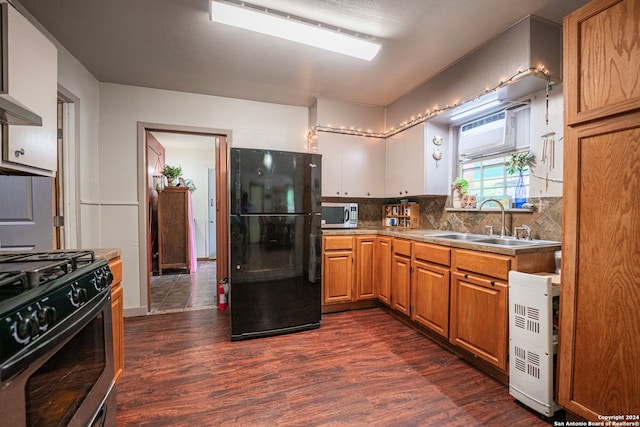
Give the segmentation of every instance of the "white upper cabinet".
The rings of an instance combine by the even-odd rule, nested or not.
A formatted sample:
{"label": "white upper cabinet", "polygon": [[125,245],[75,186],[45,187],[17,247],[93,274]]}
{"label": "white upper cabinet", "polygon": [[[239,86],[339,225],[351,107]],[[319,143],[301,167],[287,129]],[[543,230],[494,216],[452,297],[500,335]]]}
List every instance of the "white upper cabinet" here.
{"label": "white upper cabinet", "polygon": [[2,92],[24,107],[42,118],[42,126],[20,125],[2,125],[2,156],[0,160],[0,170],[37,175],[54,176],[57,168],[57,50],[54,44],[46,37],[12,6],[6,3],[1,4],[2,21],[2,48],[4,53],[2,63],[3,85]]}
{"label": "white upper cabinet", "polygon": [[[410,128],[386,139],[386,197],[398,198],[408,196],[431,195],[448,195],[449,170],[448,166],[450,162],[446,158],[449,148],[445,143],[448,133],[447,126],[439,126],[428,122]],[[442,160],[437,160],[433,157],[433,153],[436,149],[443,153]],[[433,144],[433,136],[438,136],[442,138],[442,145]]]}
{"label": "white upper cabinet", "polygon": [[385,161],[385,144],[384,139],[327,133],[322,133],[317,137],[318,152],[323,155],[322,188],[322,196],[327,197],[384,197]]}

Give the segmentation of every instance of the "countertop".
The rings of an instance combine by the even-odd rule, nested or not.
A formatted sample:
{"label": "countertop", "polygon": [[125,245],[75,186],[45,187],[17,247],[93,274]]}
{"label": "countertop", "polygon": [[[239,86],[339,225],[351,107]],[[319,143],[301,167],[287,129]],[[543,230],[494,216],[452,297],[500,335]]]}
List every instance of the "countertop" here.
{"label": "countertop", "polygon": [[484,244],[476,242],[454,240],[438,238],[431,235],[442,234],[452,231],[444,230],[414,229],[403,229],[384,227],[372,227],[370,228],[340,229],[323,229],[322,234],[326,236],[337,235],[380,235],[406,239],[456,248],[468,249],[505,255],[512,256],[528,253],[532,253],[556,251],[561,249],[561,244],[542,244],[534,246],[518,247],[509,247]]}
{"label": "countertop", "polygon": [[89,250],[93,250],[97,259],[105,259],[108,261],[121,256],[121,250],[116,248],[103,248],[99,249],[91,249]]}

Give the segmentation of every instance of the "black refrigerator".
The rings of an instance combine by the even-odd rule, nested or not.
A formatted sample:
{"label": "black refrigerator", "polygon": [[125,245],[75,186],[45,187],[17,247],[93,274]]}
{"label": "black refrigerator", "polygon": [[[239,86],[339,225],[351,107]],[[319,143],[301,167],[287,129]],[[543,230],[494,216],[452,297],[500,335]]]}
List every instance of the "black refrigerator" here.
{"label": "black refrigerator", "polygon": [[319,327],[321,315],[321,156],[317,154],[252,149],[232,148],[229,155],[230,199],[230,235],[229,300],[232,341],[300,331]]}

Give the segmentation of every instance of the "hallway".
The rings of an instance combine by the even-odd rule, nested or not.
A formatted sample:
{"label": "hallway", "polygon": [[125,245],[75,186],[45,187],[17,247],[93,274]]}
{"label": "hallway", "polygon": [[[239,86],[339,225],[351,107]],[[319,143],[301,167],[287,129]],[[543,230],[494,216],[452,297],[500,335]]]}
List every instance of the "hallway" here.
{"label": "hallway", "polygon": [[197,273],[189,274],[183,272],[165,273],[161,276],[153,276],[151,282],[151,301],[150,314],[160,314],[212,308],[217,306],[216,277],[216,260],[210,261],[198,261]]}

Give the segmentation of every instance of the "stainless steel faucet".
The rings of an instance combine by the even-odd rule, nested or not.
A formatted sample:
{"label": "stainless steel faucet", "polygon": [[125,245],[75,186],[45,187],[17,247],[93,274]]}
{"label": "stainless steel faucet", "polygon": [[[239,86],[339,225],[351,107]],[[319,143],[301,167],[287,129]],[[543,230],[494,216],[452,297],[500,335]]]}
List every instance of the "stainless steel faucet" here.
{"label": "stainless steel faucet", "polygon": [[504,207],[501,202],[496,199],[491,198],[484,200],[480,205],[478,209],[480,211],[481,211],[484,205],[489,202],[494,202],[500,207],[501,213],[501,220],[500,237],[503,238],[507,235],[507,232],[505,228],[505,211]]}
{"label": "stainless steel faucet", "polygon": [[518,231],[520,230],[524,230],[525,231],[525,235],[524,239],[527,240],[531,240],[531,228],[525,224],[524,224],[520,227],[514,227],[513,231],[513,235],[517,240],[519,237]]}

